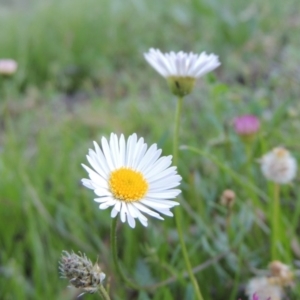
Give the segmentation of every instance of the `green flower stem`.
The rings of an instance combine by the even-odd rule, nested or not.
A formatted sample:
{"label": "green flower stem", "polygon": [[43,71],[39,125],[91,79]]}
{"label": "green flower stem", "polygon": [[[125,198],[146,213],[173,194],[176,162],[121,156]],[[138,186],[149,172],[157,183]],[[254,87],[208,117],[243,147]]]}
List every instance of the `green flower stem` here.
{"label": "green flower stem", "polygon": [[272,214],[271,241],[271,254],[272,260],[276,260],[279,259],[277,249],[277,241],[279,238],[279,233],[280,213],[280,185],[277,183],[275,183],[274,186],[273,203]]}
{"label": "green flower stem", "polygon": [[[248,169],[249,167],[250,163],[251,165],[252,151],[252,145],[251,141],[245,141],[246,154],[246,164]],[[252,169],[248,170],[251,171],[251,170]]]}
{"label": "green flower stem", "polygon": [[227,207],[226,220],[226,231],[228,236],[228,240],[230,240],[230,233],[231,233],[230,231],[231,227],[230,227],[232,212],[232,207]]}
{"label": "green flower stem", "polygon": [[[181,217],[181,208],[177,207],[175,209],[175,220],[178,234],[183,255],[187,270],[189,276],[194,288],[196,296],[196,299],[201,300],[203,300],[203,298],[197,281],[194,275],[187,251],[187,248],[184,241],[183,232],[181,225],[182,224]],[[178,142],[179,138],[180,118],[182,109],[183,97],[179,97],[178,99],[175,118],[175,122],[173,142],[173,163],[174,165],[178,165]]]}
{"label": "green flower stem", "polygon": [[116,217],[114,218],[112,218],[111,233],[111,243],[113,255],[113,259],[115,267],[122,280],[129,286],[134,289],[139,290],[145,289],[144,288],[136,284],[129,279],[128,278],[124,273],[119,262],[117,251],[117,231],[116,233],[117,226],[117,222],[118,218]]}
{"label": "green flower stem", "polygon": [[173,161],[174,165],[177,165],[178,161],[178,146],[179,136],[180,122],[180,118],[182,109],[183,97],[179,97],[177,103],[175,118],[175,123],[173,141]]}
{"label": "green flower stem", "polygon": [[111,300],[111,299],[109,295],[105,289],[102,284],[100,285],[98,290],[100,294],[102,297],[102,299],[107,300]]}

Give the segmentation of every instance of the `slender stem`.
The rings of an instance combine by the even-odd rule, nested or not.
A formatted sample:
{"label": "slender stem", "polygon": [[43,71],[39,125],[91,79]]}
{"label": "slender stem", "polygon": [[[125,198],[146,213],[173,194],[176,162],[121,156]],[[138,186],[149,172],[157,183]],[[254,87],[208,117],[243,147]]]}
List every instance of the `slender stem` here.
{"label": "slender stem", "polygon": [[228,236],[228,240],[230,243],[230,227],[231,219],[232,211],[232,207],[228,207],[227,209],[226,220],[226,231]]}
{"label": "slender stem", "polygon": [[234,300],[237,294],[238,289],[239,285],[239,281],[241,273],[242,263],[242,254],[241,243],[238,247],[237,254],[238,255],[237,260],[237,264],[238,268],[234,277],[233,286],[232,291],[230,295],[229,300]]}
{"label": "slender stem", "polygon": [[173,161],[174,165],[177,165],[178,161],[178,147],[179,135],[180,123],[180,119],[182,108],[183,98],[178,98],[176,110],[175,119],[175,123],[173,141]]}
{"label": "slender stem", "polygon": [[246,150],[246,165],[248,169],[250,164],[251,164],[252,152],[252,142],[248,140],[244,142]]}
{"label": "slender stem", "polygon": [[[203,300],[203,298],[197,281],[193,273],[192,267],[189,258],[183,235],[183,231],[181,225],[182,224],[181,217],[181,210],[178,206],[175,209],[175,220],[178,234],[183,255],[187,270],[189,276],[194,288],[196,296],[196,299],[201,300]],[[179,96],[177,103],[176,113],[175,118],[175,122],[173,142],[173,161],[174,165],[178,165],[178,145],[179,137],[180,119],[182,108],[183,98]]]}
{"label": "slender stem", "polygon": [[274,260],[278,259],[277,244],[278,239],[280,238],[279,236],[279,232],[280,212],[280,186],[277,182],[274,185],[274,194],[272,214],[272,228],[271,247],[271,254],[272,260]]}
{"label": "slender stem", "polygon": [[113,255],[113,259],[115,267],[118,273],[124,282],[133,289],[140,290],[144,289],[144,288],[136,284],[129,279],[128,278],[124,273],[119,262],[117,251],[117,231],[116,233],[117,218],[112,218],[111,233],[111,243]]}
{"label": "slender stem", "polygon": [[109,295],[105,289],[102,284],[100,285],[98,290],[100,294],[104,300],[111,300],[111,299]]}

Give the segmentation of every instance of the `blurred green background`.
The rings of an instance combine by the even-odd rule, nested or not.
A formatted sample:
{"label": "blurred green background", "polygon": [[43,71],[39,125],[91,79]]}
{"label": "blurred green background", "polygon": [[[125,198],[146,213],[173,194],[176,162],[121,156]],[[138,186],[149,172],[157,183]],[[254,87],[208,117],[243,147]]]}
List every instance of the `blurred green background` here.
{"label": "blurred green background", "polygon": [[[245,299],[244,288],[256,268],[265,269],[270,261],[269,240],[270,233],[269,222],[271,199],[271,187],[261,175],[257,159],[276,145],[285,145],[299,160],[300,68],[300,8],[298,0],[277,1],[193,0],[188,1],[104,0],[0,0],[0,58],[14,58],[20,66],[12,78],[0,78],[0,299],[75,299],[78,292],[67,287],[68,281],[59,279],[58,262],[62,250],[85,252],[93,262],[97,260],[109,279],[112,299],[164,300],[193,299],[192,284],[186,279],[181,279],[149,293],[130,291],[117,277],[113,269],[109,237],[110,215],[108,211],[100,211],[93,201],[94,194],[81,186],[80,179],[87,176],[80,164],[86,162],[86,155],[94,140],[98,141],[112,132],[144,136],[148,144],[157,143],[166,156],[172,152],[172,134],[176,100],[169,92],[165,81],[148,66],[142,55],[152,46],[165,52],[182,50],[198,53],[205,51],[219,55],[222,66],[198,81],[193,94],[185,98],[180,144],[191,145],[213,156],[196,154],[186,151],[180,152],[179,173],[183,176],[181,204],[189,253],[193,265],[197,266],[221,254],[222,258],[196,275],[206,300]],[[119,227],[120,256],[129,274],[141,284],[152,284],[163,280],[185,269],[181,254],[173,218],[162,222],[150,218],[148,229],[139,225],[133,230],[124,224]],[[291,185],[282,188],[282,232],[279,238],[282,243],[282,261],[295,267],[300,255],[298,238],[300,209],[299,196],[299,178]],[[255,114],[262,120],[260,136],[251,146],[248,158],[243,144],[233,131],[232,121],[235,116],[248,113]],[[219,203],[220,196],[225,188],[233,188],[237,196],[229,232],[224,229],[226,210]],[[289,299],[300,299],[300,289],[296,287],[289,294]],[[97,295],[84,295],[82,299],[98,299]]]}

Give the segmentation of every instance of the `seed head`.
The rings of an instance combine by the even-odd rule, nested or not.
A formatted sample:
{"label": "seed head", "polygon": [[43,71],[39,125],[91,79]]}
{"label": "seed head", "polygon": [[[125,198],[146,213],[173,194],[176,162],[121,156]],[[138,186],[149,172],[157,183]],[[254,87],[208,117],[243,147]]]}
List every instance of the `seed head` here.
{"label": "seed head", "polygon": [[84,293],[95,293],[98,289],[99,285],[101,285],[106,276],[101,270],[97,263],[93,265],[86,255],[79,252],[79,255],[75,254],[74,252],[70,253],[63,251],[59,264],[59,268],[62,278],[67,278],[71,284],[77,288],[83,289]]}
{"label": "seed head", "polygon": [[261,165],[261,169],[263,174],[267,179],[277,183],[284,184],[291,182],[295,178],[297,170],[297,163],[294,157],[290,153],[289,151],[282,147],[277,147],[263,156],[260,161]]}
{"label": "seed head", "polygon": [[226,206],[227,208],[231,208],[234,204],[236,196],[235,192],[233,190],[227,189],[225,190],[224,190],[221,196],[221,197],[220,201],[222,205]]}

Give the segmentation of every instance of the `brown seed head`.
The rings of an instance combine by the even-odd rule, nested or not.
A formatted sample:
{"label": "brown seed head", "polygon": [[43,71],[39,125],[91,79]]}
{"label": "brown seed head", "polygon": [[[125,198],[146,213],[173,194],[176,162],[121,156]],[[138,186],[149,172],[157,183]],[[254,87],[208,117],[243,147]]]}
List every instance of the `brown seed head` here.
{"label": "brown seed head", "polygon": [[105,274],[101,270],[98,264],[93,265],[91,261],[87,257],[86,255],[79,252],[79,256],[73,252],[71,254],[64,250],[62,253],[61,260],[59,263],[59,269],[62,277],[68,279],[71,284],[77,288],[82,288],[84,292],[91,293],[95,293],[101,284],[105,277]]}
{"label": "brown seed head", "polygon": [[224,190],[221,196],[221,204],[229,208],[231,208],[234,204],[236,196],[234,191],[230,190],[231,189],[227,189],[225,190]]}

